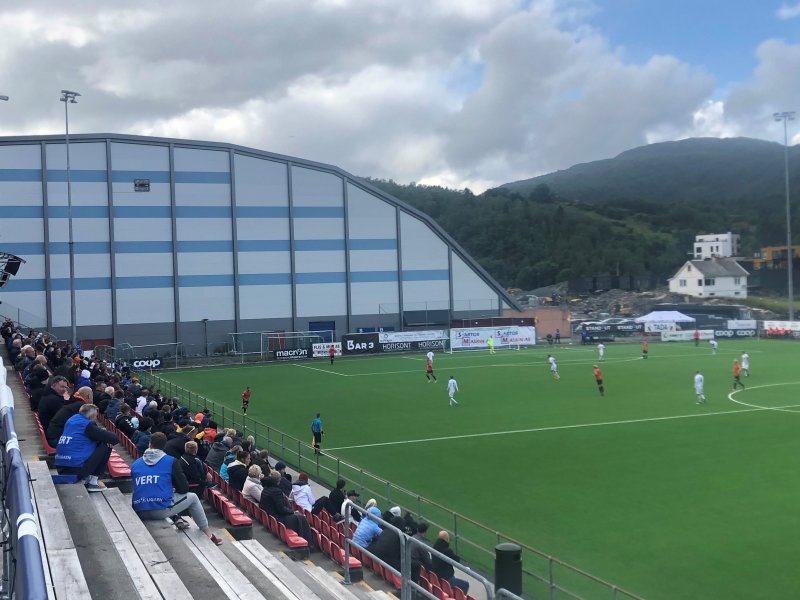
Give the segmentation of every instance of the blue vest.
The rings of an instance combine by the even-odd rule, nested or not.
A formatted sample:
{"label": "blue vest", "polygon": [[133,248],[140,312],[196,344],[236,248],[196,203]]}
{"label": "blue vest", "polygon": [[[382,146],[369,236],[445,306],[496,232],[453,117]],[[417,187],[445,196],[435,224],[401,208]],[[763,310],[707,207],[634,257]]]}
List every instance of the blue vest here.
{"label": "blue vest", "polygon": [[321,432],[322,430],[322,422],[319,418],[315,418],[312,422],[312,432],[317,433]]}
{"label": "blue vest", "polygon": [[97,447],[97,442],[86,437],[85,430],[91,421],[79,413],[69,418],[57,445],[55,460],[56,466],[81,467]]}
{"label": "blue vest", "polygon": [[142,458],[137,459],[131,467],[133,482],[132,507],[137,511],[145,511],[169,508],[173,503],[172,466],[175,459],[165,454],[154,466],[147,465]]}

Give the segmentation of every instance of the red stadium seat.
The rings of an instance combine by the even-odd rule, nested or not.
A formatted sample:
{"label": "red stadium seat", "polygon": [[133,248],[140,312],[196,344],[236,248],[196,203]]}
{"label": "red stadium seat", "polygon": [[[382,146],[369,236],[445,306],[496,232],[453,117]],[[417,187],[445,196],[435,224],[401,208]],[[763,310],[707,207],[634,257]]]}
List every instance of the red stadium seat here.
{"label": "red stadium seat", "polygon": [[280,535],[280,539],[290,547],[288,548],[303,548],[308,547],[308,541],[298,535],[294,531],[287,528],[284,524],[279,522],[278,525]]}
{"label": "red stadium seat", "polygon": [[463,591],[461,588],[453,586],[455,587],[451,588],[453,589],[454,595],[455,600],[467,600],[467,596]]}
{"label": "red stadium seat", "polygon": [[280,537],[280,531],[278,525],[277,519],[274,516],[270,515],[269,518],[270,527],[270,531],[277,537]]}

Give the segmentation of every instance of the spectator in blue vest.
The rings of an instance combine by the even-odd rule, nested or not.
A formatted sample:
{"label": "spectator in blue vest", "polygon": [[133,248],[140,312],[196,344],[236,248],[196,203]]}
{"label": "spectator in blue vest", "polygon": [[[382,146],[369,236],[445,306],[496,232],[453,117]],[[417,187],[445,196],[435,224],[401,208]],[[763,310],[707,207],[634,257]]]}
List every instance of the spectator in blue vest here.
{"label": "spectator in blue vest", "polygon": [[216,545],[222,545],[222,540],[213,534],[208,525],[208,520],[198,496],[189,491],[189,484],[179,461],[163,452],[168,439],[161,431],[151,434],[150,447],[145,452],[142,458],[136,459],[131,468],[133,482],[132,505],[142,520],[157,520],[171,518],[178,529],[187,529],[190,525],[178,515],[188,509],[198,526]]}
{"label": "spectator in blue vest", "polygon": [[60,474],[76,474],[79,481],[86,480],[85,486],[89,492],[101,492],[105,490],[105,485],[97,479],[105,474],[112,446],[118,442],[116,435],[100,427],[96,422],[98,410],[95,404],[83,404],[77,414],[68,419],[58,443],[56,451],[55,464]]}

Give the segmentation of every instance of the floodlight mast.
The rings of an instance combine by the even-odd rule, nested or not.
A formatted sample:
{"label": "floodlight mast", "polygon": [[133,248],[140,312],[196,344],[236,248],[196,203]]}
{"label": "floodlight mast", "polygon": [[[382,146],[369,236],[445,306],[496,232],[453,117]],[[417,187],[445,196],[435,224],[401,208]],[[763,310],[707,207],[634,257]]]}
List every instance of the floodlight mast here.
{"label": "floodlight mast", "polygon": [[774,118],[777,122],[783,122],[784,132],[785,185],[786,205],[786,224],[787,246],[787,272],[788,304],[789,320],[794,322],[794,302],[793,279],[793,252],[791,226],[790,190],[789,177],[788,140],[788,122],[795,119],[795,111],[787,111],[773,114]]}
{"label": "floodlight mast", "polygon": [[70,162],[68,105],[77,103],[76,98],[81,96],[80,93],[68,90],[61,90],[60,102],[64,102],[65,110],[65,139],[66,161],[67,191],[68,215],[68,240],[69,262],[70,295],[71,315],[71,338],[73,349],[77,347],[76,299],[75,296],[75,281],[74,248],[72,214],[71,187],[71,175]]}

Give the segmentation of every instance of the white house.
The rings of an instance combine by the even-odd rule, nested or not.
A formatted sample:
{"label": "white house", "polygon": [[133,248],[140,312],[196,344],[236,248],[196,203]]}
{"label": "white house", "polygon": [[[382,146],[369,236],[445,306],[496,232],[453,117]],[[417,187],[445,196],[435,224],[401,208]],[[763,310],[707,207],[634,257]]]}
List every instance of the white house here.
{"label": "white house", "polygon": [[740,235],[728,232],[723,234],[706,234],[696,236],[693,251],[694,260],[701,260],[709,258],[722,258],[740,256]]}
{"label": "white house", "polygon": [[670,292],[697,297],[716,297],[745,298],[747,294],[747,278],[749,273],[734,260],[729,258],[718,258],[720,259],[688,260],[669,281]]}

